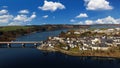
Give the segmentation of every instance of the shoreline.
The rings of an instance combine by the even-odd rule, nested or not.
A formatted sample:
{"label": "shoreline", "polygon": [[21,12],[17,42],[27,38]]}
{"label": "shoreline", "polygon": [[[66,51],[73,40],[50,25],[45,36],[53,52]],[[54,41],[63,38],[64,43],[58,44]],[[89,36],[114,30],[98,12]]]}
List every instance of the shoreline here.
{"label": "shoreline", "polygon": [[[101,57],[105,57],[120,58],[120,45],[119,47],[120,43],[119,34],[120,34],[119,29],[120,29],[119,27],[117,31],[115,27],[114,29],[110,29],[102,30],[102,29],[98,30],[97,29],[93,30],[89,30],[83,29],[82,31],[82,29],[78,31],[79,30],[71,30],[65,33],[66,32],[61,32],[58,37],[51,37],[44,43],[42,44],[44,45],[39,46],[38,49],[46,51],[52,51],[56,52],[56,51],[67,55],[74,56],[92,56]],[[114,30],[111,32],[115,32],[112,34],[110,31],[109,33],[109,30]],[[103,33],[104,34],[99,33],[102,31]],[[117,32],[119,33],[116,33]]]}
{"label": "shoreline", "polygon": [[[92,52],[91,54],[90,53],[85,54],[86,51],[82,51],[82,52],[73,52],[73,51],[67,51],[62,49],[58,49],[58,48],[41,48],[41,47],[37,47],[37,49],[42,51],[47,51],[47,52],[59,52],[63,54],[65,54],[70,56],[76,56],[76,57],[105,57],[105,58],[120,58],[120,54],[116,55],[116,53],[113,54],[112,53],[108,55],[106,53],[95,53],[94,55],[92,51],[89,51],[89,52]],[[84,53],[82,54],[82,52]],[[88,51],[87,51],[88,52]]]}

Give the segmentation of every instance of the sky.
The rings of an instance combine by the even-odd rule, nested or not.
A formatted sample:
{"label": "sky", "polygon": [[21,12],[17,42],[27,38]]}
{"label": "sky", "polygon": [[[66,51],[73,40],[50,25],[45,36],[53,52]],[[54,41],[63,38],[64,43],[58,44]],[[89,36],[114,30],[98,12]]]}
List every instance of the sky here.
{"label": "sky", "polygon": [[78,24],[83,25],[100,24],[120,24],[120,0],[0,0],[0,26],[4,26],[21,25],[36,25],[53,24]]}

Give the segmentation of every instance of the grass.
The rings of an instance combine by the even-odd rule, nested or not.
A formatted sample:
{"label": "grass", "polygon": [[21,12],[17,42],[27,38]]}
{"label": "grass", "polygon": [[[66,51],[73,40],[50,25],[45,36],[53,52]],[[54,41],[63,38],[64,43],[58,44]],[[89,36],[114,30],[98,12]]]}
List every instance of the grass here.
{"label": "grass", "polygon": [[4,27],[0,27],[0,31],[5,31],[3,32],[10,31],[14,31],[20,29],[27,29],[32,27],[26,26],[6,26]]}

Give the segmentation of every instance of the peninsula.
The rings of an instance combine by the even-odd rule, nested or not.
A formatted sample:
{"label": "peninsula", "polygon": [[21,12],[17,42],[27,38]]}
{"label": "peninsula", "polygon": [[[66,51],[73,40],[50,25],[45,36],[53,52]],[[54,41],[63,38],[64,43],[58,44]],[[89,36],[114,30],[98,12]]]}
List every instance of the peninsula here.
{"label": "peninsula", "polygon": [[55,51],[63,53],[68,55],[75,56],[91,56],[108,57],[113,57],[120,58],[120,28],[104,28],[88,29],[84,29],[80,28],[82,29],[70,30],[66,31],[68,32],[63,32],[63,31],[57,36],[53,37],[49,37],[48,40],[44,41],[45,42],[41,45],[37,47],[38,49],[48,51]]}

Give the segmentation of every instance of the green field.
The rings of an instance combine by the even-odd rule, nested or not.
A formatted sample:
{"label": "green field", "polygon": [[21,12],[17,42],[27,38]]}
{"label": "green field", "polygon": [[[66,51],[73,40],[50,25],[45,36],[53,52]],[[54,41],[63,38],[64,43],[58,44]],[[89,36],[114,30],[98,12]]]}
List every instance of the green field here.
{"label": "green field", "polygon": [[32,28],[32,26],[7,26],[3,27],[0,27],[0,31],[14,31],[20,29],[25,29]]}

